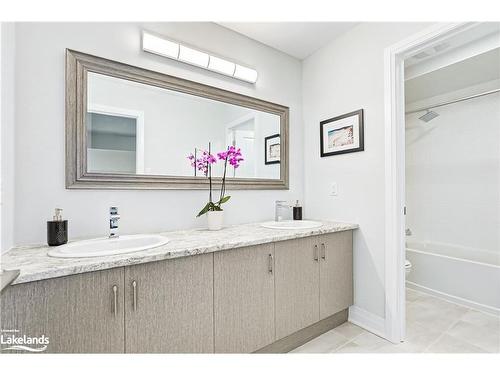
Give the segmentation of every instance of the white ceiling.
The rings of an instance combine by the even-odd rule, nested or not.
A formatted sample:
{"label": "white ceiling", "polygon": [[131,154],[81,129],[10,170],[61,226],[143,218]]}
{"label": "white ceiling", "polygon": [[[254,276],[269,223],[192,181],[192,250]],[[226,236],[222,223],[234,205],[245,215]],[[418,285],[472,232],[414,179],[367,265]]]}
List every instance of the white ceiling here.
{"label": "white ceiling", "polygon": [[348,30],[356,26],[359,23],[347,22],[219,22],[220,25],[237,32],[301,60],[304,59]]}
{"label": "white ceiling", "polygon": [[494,80],[500,79],[500,47],[490,51],[442,68],[409,80],[405,81],[405,90],[406,102],[409,103],[469,87]]}
{"label": "white ceiling", "polygon": [[424,63],[429,60],[434,60],[441,55],[449,54],[450,52],[454,50],[467,48],[468,46],[475,47],[485,43],[486,38],[489,36],[494,40],[494,44],[498,46],[498,36],[500,32],[500,23],[494,22],[486,22],[484,23],[479,23],[471,26],[467,29],[452,36],[445,41],[439,41],[405,60],[405,68],[411,67],[415,65]]}

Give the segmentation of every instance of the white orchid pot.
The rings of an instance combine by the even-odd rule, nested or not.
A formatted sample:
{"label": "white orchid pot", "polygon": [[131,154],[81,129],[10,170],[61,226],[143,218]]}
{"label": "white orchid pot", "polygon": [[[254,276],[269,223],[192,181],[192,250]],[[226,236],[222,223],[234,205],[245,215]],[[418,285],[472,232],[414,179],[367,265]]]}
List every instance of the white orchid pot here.
{"label": "white orchid pot", "polygon": [[208,211],[207,214],[208,229],[213,231],[222,229],[223,225],[224,213],[224,211]]}

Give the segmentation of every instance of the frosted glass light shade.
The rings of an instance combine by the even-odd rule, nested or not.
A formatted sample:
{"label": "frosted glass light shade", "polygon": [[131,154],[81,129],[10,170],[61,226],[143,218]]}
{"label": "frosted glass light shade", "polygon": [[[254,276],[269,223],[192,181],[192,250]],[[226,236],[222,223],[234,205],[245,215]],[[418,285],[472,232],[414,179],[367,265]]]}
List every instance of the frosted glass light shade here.
{"label": "frosted glass light shade", "polygon": [[177,59],[179,54],[179,44],[157,36],[143,31],[143,50],[149,52],[160,55],[170,58]]}
{"label": "frosted glass light shade", "polygon": [[216,72],[231,76],[233,76],[235,69],[236,64],[227,60],[213,56],[210,56],[210,58],[208,68],[209,69]]}
{"label": "frosted glass light shade", "polygon": [[187,63],[201,67],[207,68],[209,60],[209,55],[203,52],[181,45],[180,46],[179,60]]}
{"label": "frosted glass light shade", "polygon": [[236,68],[234,73],[234,77],[251,83],[255,83],[257,80],[258,74],[256,70],[239,65],[236,65]]}

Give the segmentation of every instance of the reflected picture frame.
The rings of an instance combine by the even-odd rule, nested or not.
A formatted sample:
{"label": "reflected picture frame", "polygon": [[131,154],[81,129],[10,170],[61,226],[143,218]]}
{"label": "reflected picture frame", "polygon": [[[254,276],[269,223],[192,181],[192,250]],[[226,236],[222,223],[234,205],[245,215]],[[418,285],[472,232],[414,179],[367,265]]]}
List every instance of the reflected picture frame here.
{"label": "reflected picture frame", "polygon": [[280,164],[281,147],[281,143],[280,134],[275,134],[264,138],[265,151],[265,155],[264,164],[267,165],[276,164]]}
{"label": "reflected picture frame", "polygon": [[320,122],[320,156],[323,157],[362,151],[364,151],[364,113],[363,108],[355,111],[331,118]]}

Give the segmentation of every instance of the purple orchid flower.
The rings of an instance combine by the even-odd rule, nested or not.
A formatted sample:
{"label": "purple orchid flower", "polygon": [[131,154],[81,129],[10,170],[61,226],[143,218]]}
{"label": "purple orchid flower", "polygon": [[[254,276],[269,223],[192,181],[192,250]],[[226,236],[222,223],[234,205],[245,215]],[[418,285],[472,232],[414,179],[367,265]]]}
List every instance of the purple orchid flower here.
{"label": "purple orchid flower", "polygon": [[230,165],[234,167],[234,168],[238,168],[240,164],[244,159],[242,156],[241,149],[239,148],[236,149],[234,146],[230,146],[227,150],[228,151],[220,152],[217,155],[220,161],[221,160],[228,161]]}
{"label": "purple orchid flower", "polygon": [[196,168],[197,170],[202,172],[206,177],[208,173],[208,166],[217,162],[217,160],[214,155],[210,154],[207,150],[203,150],[201,156],[201,157],[197,158],[192,154],[187,155],[187,159],[191,161],[191,166]]}
{"label": "purple orchid flower", "polygon": [[[236,169],[244,159],[242,156],[241,149],[233,146],[229,146],[226,151],[218,152],[217,154],[217,158],[208,151],[202,150],[200,158],[195,157],[193,154],[189,154],[187,158],[190,162],[191,166],[197,170],[202,172],[209,180],[209,201],[201,211],[199,212],[198,217],[210,211],[222,211],[221,205],[229,200],[230,196],[225,195],[227,163]],[[219,200],[215,202],[212,201],[212,184],[211,165],[217,162],[217,159],[224,161],[224,166]],[[210,149],[210,142],[209,144],[209,151]]]}

